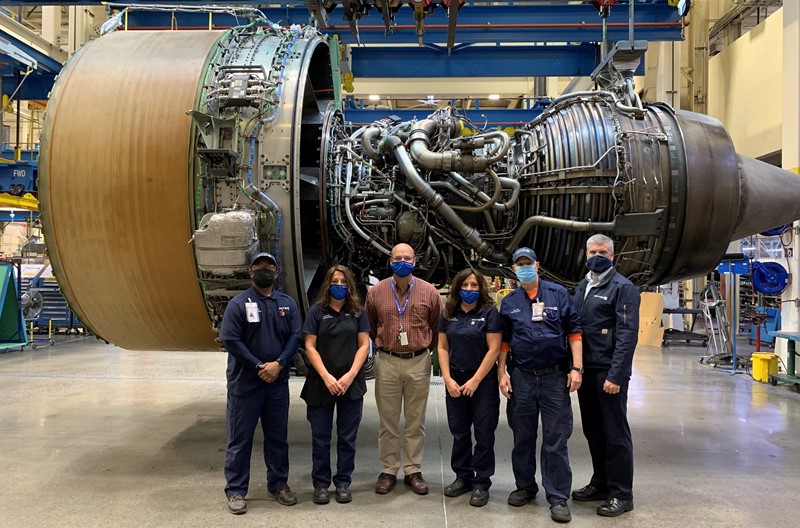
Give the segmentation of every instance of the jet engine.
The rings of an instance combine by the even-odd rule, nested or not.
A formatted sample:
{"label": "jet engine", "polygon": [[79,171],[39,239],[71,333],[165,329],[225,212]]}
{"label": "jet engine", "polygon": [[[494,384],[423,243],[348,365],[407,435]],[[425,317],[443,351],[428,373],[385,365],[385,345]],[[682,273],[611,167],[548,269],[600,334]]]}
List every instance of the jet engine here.
{"label": "jet engine", "polygon": [[248,261],[258,251],[270,251],[280,260],[279,285],[305,309],[316,297],[325,269],[336,261],[350,266],[363,282],[388,274],[388,253],[397,241],[412,244],[419,258],[417,274],[441,285],[466,265],[510,277],[510,255],[519,244],[536,248],[544,275],[569,286],[582,277],[585,240],[597,231],[615,239],[618,268],[640,285],[654,285],[702,274],[713,268],[732,240],[800,218],[800,176],[737,154],[724,126],[710,117],[674,110],[663,104],[643,105],[614,91],[580,92],[558,98],[541,116],[511,133],[483,129],[451,109],[442,109],[422,119],[404,122],[390,117],[362,128],[351,127],[337,106],[338,74],[326,38],[311,28],[285,29],[255,20],[227,31],[116,32],[92,41],[73,56],[57,79],[47,110],[41,147],[39,184],[43,226],[54,273],[71,308],[93,333],[126,349],[216,350],[215,331],[228,300],[249,286]]}

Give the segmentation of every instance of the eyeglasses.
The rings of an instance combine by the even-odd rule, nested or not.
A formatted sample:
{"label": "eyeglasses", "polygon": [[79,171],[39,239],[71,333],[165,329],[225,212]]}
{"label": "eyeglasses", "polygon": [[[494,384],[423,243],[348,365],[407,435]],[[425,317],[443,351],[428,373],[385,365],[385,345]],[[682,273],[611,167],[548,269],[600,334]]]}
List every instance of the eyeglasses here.
{"label": "eyeglasses", "polygon": [[402,262],[400,261],[412,262],[415,260],[415,256],[409,256],[405,255],[407,256],[395,256],[391,257],[392,262]]}

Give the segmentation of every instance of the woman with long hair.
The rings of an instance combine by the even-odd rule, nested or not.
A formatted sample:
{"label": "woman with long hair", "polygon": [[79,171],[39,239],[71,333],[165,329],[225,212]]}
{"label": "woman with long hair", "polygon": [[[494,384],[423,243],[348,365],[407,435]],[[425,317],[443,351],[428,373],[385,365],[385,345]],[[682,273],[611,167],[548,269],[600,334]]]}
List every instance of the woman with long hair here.
{"label": "woman with long hair", "polygon": [[[449,428],[453,437],[451,466],[457,478],[443,491],[447,497],[456,497],[471,491],[470,504],[477,507],[485,506],[489,499],[489,489],[495,469],[494,440],[499,418],[499,399],[496,363],[501,344],[502,322],[493,304],[483,275],[478,270],[466,269],[454,276],[439,325],[438,357],[446,388],[446,404]],[[473,428],[475,440],[474,450],[472,444]]]}
{"label": "woman with long hair", "polygon": [[[369,341],[369,321],[361,304],[352,272],[346,266],[334,265],[326,273],[318,299],[309,311],[303,327],[306,355],[313,368],[309,370],[301,395],[307,404],[307,415],[312,431],[312,480],[314,488],[313,503],[326,504],[330,502],[328,488],[332,481],[335,487],[335,501],[346,504],[352,500],[350,489],[351,479],[355,466],[356,437],[362,416],[363,397],[366,392],[366,382],[362,367],[368,355]],[[337,473],[332,476],[330,454],[334,410],[336,411],[337,439]]]}

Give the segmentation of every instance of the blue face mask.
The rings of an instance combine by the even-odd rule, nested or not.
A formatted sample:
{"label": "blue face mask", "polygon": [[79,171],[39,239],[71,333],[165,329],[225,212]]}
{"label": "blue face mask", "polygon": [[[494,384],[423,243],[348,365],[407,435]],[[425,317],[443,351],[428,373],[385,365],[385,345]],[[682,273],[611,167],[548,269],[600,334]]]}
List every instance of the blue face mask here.
{"label": "blue face mask", "polygon": [[592,272],[600,274],[604,272],[613,266],[613,262],[609,259],[601,255],[597,254],[587,259],[586,265]]}
{"label": "blue face mask", "polygon": [[391,268],[393,273],[399,277],[405,277],[411,274],[414,269],[414,262],[400,261],[398,262],[391,262]]}
{"label": "blue face mask", "polygon": [[535,265],[531,264],[532,265],[527,265],[519,266],[515,269],[515,273],[518,280],[523,283],[530,283],[534,281],[537,277],[537,273]]}
{"label": "blue face mask", "polygon": [[348,290],[348,285],[335,285],[331,284],[329,288],[330,293],[333,298],[337,300],[342,300],[347,296]]}
{"label": "blue face mask", "polygon": [[479,299],[480,295],[480,290],[468,290],[460,289],[459,294],[463,302],[467,304],[473,304]]}

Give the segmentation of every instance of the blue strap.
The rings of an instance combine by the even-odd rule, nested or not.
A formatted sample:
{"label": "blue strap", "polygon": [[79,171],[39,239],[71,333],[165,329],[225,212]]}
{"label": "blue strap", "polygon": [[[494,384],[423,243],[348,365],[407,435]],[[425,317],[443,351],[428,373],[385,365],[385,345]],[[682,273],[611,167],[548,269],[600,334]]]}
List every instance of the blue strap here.
{"label": "blue strap", "polygon": [[412,288],[414,284],[414,279],[413,277],[409,285],[407,294],[404,303],[401,309],[400,303],[396,293],[396,284],[394,279],[392,276],[391,283],[392,289],[397,310],[400,318],[402,319],[407,309]]}

